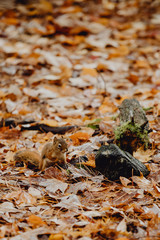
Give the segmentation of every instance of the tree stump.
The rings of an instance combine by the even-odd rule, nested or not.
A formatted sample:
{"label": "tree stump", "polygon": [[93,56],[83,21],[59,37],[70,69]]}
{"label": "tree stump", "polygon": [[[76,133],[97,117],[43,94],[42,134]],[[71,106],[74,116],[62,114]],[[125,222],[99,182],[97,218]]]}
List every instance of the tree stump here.
{"label": "tree stump", "polygon": [[139,147],[143,145],[146,149],[147,148],[149,140],[148,134],[149,132],[149,125],[148,120],[144,111],[139,103],[136,99],[125,99],[119,107],[120,113],[119,118],[120,116],[120,124],[115,131],[115,142],[120,148],[133,154],[133,151],[136,151]]}

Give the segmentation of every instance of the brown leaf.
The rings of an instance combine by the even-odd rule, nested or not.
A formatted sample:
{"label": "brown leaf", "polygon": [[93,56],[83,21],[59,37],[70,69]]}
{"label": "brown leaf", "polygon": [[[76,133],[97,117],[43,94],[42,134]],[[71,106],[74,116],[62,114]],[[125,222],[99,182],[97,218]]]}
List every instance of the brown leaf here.
{"label": "brown leaf", "polygon": [[128,179],[124,177],[120,176],[120,180],[123,186],[127,187],[129,183],[130,185],[131,181]]}
{"label": "brown leaf", "polygon": [[55,178],[61,181],[66,181],[68,176],[67,177],[67,173],[66,172],[61,170],[56,167],[50,167],[46,169],[45,172],[44,177],[47,178]]}
{"label": "brown leaf", "polygon": [[21,203],[22,205],[25,204],[23,205],[27,204],[31,205],[36,204],[36,198],[26,192],[22,190],[17,190],[19,191],[14,191],[3,196],[4,199],[14,200],[16,203],[16,204],[20,205]]}
{"label": "brown leaf", "polygon": [[138,83],[139,79],[140,78],[136,75],[131,73],[128,77],[129,81],[133,83],[135,85]]}
{"label": "brown leaf", "polygon": [[9,129],[9,127],[4,127],[0,128],[0,135],[2,139],[18,139],[20,135],[20,130],[16,129],[12,128],[14,129]]}

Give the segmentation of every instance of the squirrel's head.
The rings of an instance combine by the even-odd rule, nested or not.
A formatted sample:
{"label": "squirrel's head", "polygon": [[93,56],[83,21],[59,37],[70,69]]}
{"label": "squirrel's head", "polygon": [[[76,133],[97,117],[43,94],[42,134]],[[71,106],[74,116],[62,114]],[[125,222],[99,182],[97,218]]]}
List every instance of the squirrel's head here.
{"label": "squirrel's head", "polygon": [[63,138],[59,138],[55,137],[53,141],[53,145],[55,145],[58,152],[60,152],[64,153],[68,151],[67,143],[66,142]]}

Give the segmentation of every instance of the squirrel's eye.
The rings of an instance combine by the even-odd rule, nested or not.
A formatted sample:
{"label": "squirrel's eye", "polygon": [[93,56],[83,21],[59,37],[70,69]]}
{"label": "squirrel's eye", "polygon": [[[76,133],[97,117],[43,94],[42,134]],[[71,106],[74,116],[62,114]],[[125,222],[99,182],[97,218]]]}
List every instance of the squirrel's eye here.
{"label": "squirrel's eye", "polygon": [[58,144],[58,148],[61,148],[62,145],[60,144]]}

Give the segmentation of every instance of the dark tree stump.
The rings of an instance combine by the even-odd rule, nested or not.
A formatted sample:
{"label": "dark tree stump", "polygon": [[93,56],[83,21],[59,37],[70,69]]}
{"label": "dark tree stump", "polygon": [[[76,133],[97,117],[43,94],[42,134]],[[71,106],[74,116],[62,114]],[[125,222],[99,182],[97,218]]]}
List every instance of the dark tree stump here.
{"label": "dark tree stump", "polygon": [[115,143],[122,149],[133,154],[133,151],[136,151],[139,147],[143,145],[146,149],[147,148],[149,140],[148,134],[149,132],[149,123],[144,111],[139,103],[136,99],[125,99],[122,103],[119,108],[120,112],[120,124],[115,131]]}
{"label": "dark tree stump", "polygon": [[138,175],[139,176],[141,172],[146,177],[149,173],[149,171],[145,165],[137,159],[133,157],[130,153],[123,151],[116,145],[115,144],[111,144],[109,145],[105,145],[101,146],[97,153],[95,158],[96,164],[96,169],[99,171],[109,179],[112,180],[118,180],[120,176],[124,176],[124,177],[128,178],[134,175]]}

